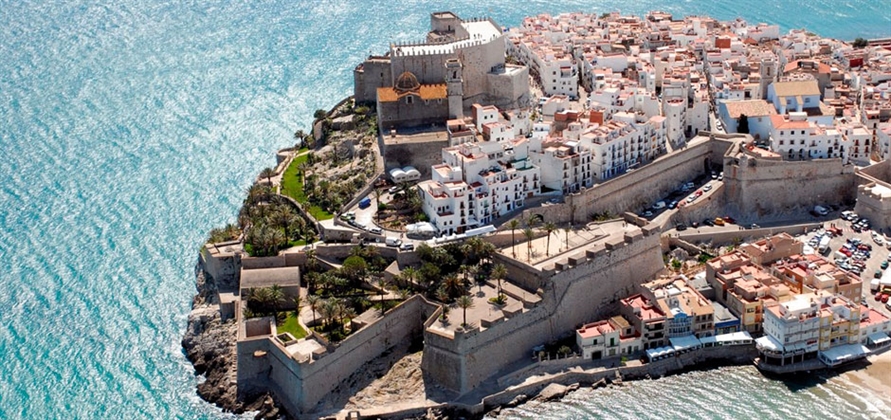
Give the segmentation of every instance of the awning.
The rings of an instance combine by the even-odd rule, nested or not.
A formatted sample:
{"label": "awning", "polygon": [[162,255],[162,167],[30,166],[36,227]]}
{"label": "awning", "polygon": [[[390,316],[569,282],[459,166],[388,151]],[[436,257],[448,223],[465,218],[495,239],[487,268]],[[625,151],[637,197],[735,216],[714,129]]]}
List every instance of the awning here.
{"label": "awning", "polygon": [[752,342],[752,338],[750,334],[746,331],[740,331],[731,333],[714,336],[718,342],[725,343],[736,343],[743,344]]}
{"label": "awning", "polygon": [[703,345],[713,344],[717,342],[717,336],[709,336],[707,337],[701,338],[700,341]]}
{"label": "awning", "polygon": [[766,335],[756,339],[756,345],[759,349],[769,351],[776,352],[780,352],[783,350],[783,346],[777,341],[773,338]]}
{"label": "awning", "polygon": [[646,351],[647,355],[650,360],[653,360],[657,358],[669,355],[674,354],[675,350],[670,347],[658,347],[660,348],[650,349]]}
{"label": "awning", "polygon": [[869,349],[859,344],[849,344],[832,348],[828,350],[821,352],[821,357],[825,363],[831,366],[864,357],[870,353]]}
{"label": "awning", "polygon": [[882,332],[879,332],[871,334],[867,337],[868,341],[875,345],[882,345],[886,343],[891,342],[891,338],[886,333]]}
{"label": "awning", "polygon": [[702,344],[699,339],[692,335],[686,335],[688,336],[674,337],[669,339],[671,343],[673,348],[677,351],[701,347]]}

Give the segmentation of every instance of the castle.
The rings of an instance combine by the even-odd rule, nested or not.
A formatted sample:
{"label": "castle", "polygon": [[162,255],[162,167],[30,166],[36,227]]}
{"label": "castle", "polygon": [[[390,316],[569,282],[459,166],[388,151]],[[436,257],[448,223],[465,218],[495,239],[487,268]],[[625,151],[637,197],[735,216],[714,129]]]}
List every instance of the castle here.
{"label": "castle", "polygon": [[391,44],[388,52],[382,56],[370,56],[354,69],[354,94],[356,103],[375,103],[380,128],[413,127],[442,123],[448,119],[461,118],[474,102],[509,109],[518,108],[530,105],[528,69],[524,66],[505,64],[506,46],[502,29],[492,19],[475,19],[463,20],[451,12],[431,13],[431,29],[425,42]]}

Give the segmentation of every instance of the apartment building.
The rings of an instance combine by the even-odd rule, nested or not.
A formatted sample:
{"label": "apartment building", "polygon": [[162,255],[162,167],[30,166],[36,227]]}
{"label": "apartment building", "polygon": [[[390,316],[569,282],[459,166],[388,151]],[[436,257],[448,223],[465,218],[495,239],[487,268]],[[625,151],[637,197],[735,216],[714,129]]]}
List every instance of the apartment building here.
{"label": "apartment building", "polygon": [[643,349],[643,342],[641,335],[627,319],[620,315],[609,319],[583,325],[580,329],[576,330],[576,341],[584,359],[591,359],[595,360],[628,355],[635,353]]}

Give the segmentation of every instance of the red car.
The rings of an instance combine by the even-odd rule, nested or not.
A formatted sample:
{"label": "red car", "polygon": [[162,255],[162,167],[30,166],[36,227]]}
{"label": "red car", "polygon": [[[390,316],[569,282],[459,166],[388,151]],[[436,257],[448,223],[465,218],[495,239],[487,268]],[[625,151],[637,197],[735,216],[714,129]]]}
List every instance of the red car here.
{"label": "red car", "polygon": [[703,194],[702,190],[697,190],[695,194],[698,197],[702,195]]}
{"label": "red car", "polygon": [[731,224],[735,224],[735,219],[729,216],[724,216],[723,218],[725,222]]}
{"label": "red car", "polygon": [[881,298],[881,302],[883,303],[887,303],[889,299],[889,295],[885,294],[883,294]]}
{"label": "red car", "polygon": [[882,297],[883,294],[881,293],[877,293],[875,296],[875,300],[878,301],[880,301]]}

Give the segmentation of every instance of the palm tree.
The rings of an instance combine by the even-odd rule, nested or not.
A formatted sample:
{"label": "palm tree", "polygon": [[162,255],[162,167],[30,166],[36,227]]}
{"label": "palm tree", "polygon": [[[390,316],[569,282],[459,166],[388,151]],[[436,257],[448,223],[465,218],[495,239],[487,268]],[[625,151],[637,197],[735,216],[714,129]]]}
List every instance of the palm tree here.
{"label": "palm tree", "polygon": [[276,320],[278,320],[279,307],[280,303],[284,301],[285,297],[284,290],[278,284],[274,284],[269,288],[270,292],[270,302],[273,308],[274,315]]}
{"label": "palm tree", "polygon": [[534,240],[534,233],[531,228],[526,228],[522,231],[527,241],[527,261],[531,261],[532,243],[533,238]]}
{"label": "palm tree", "polygon": [[409,280],[410,284],[414,287],[414,282],[418,275],[418,270],[413,267],[407,267],[402,271],[402,275],[403,275]]}
{"label": "palm tree", "polygon": [[567,226],[563,228],[563,229],[565,233],[566,249],[569,249],[569,234],[571,230],[571,225],[567,225]]}
{"label": "palm tree", "polygon": [[491,276],[496,279],[498,286],[498,299],[503,301],[502,281],[507,275],[507,271],[506,267],[502,264],[498,264],[493,267],[492,273],[491,271]]}
{"label": "palm tree", "polygon": [[541,229],[547,232],[546,256],[549,256],[549,249],[550,237],[552,233],[556,230],[557,230],[557,226],[552,222],[545,222]]}
{"label": "palm tree", "polygon": [[251,289],[250,292],[249,302],[254,302],[258,307],[256,312],[267,313],[271,300],[271,290],[268,288],[259,288],[257,289]]}
{"label": "palm tree", "polygon": [[261,178],[266,178],[269,185],[271,188],[272,184],[271,177],[276,175],[276,173],[274,169],[270,167],[267,167],[262,170],[260,174]]}
{"label": "palm tree", "polygon": [[319,308],[322,302],[320,298],[317,295],[311,294],[306,297],[306,302],[309,306],[312,312],[313,320],[313,325],[317,324],[316,323],[316,312]]}
{"label": "palm tree", "polygon": [[342,315],[345,321],[347,319],[351,320],[357,317],[358,315],[356,311],[353,307],[350,306],[346,306],[343,311]]}
{"label": "palm tree", "polygon": [[463,295],[457,299],[457,305],[463,309],[463,318],[462,327],[467,327],[466,316],[466,310],[473,307],[474,303],[473,299],[466,295]]}
{"label": "palm tree", "polygon": [[508,225],[511,230],[512,236],[512,253],[514,258],[516,258],[515,245],[515,231],[518,227],[519,229],[520,224],[519,220],[515,219],[513,219],[509,221]]}
{"label": "palm tree", "polygon": [[444,279],[444,285],[449,297],[452,297],[462,295],[464,290],[463,283],[459,277],[455,274],[451,274]]}

